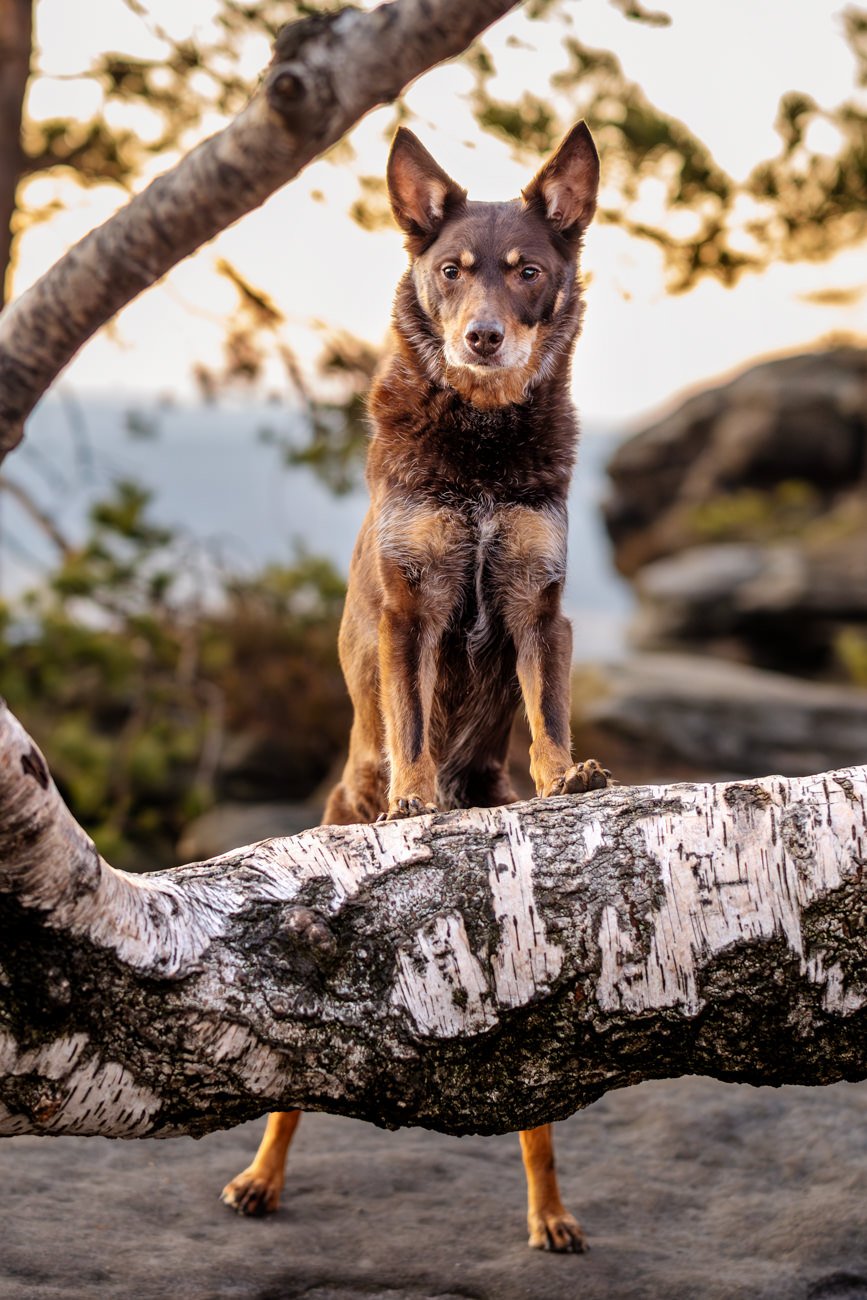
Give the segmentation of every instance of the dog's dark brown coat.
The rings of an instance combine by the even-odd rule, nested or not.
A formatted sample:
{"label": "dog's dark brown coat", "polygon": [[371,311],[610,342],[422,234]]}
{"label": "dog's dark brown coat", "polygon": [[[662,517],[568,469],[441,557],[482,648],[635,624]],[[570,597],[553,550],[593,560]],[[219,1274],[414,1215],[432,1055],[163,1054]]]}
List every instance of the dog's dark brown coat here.
{"label": "dog's dark brown coat", "polygon": [[[588,131],[579,124],[515,203],[471,203],[408,130],[397,133],[387,175],[394,212],[405,233],[412,264],[396,290],[393,351],[374,382],[369,402],[374,432],[366,466],[372,504],[355,546],[340,641],[341,660],[355,711],[348,762],[325,810],[324,823],[349,823],[464,806],[495,806],[514,800],[506,763],[512,721],[522,698],[531,726],[530,772],[540,795],[553,795],[605,785],[606,774],[593,761],[572,765],[569,733],[571,629],[560,608],[566,561],[566,504],[578,429],[568,390],[570,358],[584,312],[576,265],[583,233],[595,209],[599,164]],[[582,1249],[582,1230],[562,1206],[554,1174],[550,1127],[521,1134],[528,1177],[530,1244],[560,1250]],[[255,1163],[224,1190],[229,1203],[248,1213],[275,1208],[296,1115],[273,1116]]]}

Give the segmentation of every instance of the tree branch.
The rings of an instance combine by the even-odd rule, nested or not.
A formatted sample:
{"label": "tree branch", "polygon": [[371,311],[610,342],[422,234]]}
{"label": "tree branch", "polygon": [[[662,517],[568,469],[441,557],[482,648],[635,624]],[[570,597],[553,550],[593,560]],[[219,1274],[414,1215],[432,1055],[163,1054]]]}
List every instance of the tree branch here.
{"label": "tree branch", "polygon": [[204,142],[95,231],[91,232],[0,316],[0,459],[20,441],[26,416],[63,367],[98,328],[185,257],[263,201],[339,138],[371,108],[396,98],[413,79],[436,64],[461,52],[479,33],[514,6],[517,0],[394,0],[369,12],[351,9],[316,15],[284,28],[278,36],[271,65],[246,109],[221,133]]}
{"label": "tree branch", "polygon": [[564,1117],[607,1091],[646,1079],[696,1073],[757,1084],[822,1083],[867,1077],[867,767],[804,778],[611,790],[487,810],[469,810],[374,826],[332,827],[239,849],[214,860],[140,878],[109,868],[63,805],[37,749],[10,713],[2,710],[0,734],[0,1133],[83,1133],[130,1137],[207,1132],[276,1108],[324,1109],[392,1126],[419,1124],[454,1133],[506,1131]]}
{"label": "tree branch", "polygon": [[74,549],[49,513],[42,508],[33,497],[23,486],[5,476],[0,476],[0,493],[5,492],[16,501],[55,546],[63,558],[68,559],[74,554]]}
{"label": "tree branch", "polygon": [[16,194],[19,181],[25,169],[25,161],[21,141],[22,108],[30,72],[33,0],[4,0],[0,5],[0,121],[2,125],[0,132],[0,310],[6,300],[6,281],[12,245],[12,223],[16,208]]}

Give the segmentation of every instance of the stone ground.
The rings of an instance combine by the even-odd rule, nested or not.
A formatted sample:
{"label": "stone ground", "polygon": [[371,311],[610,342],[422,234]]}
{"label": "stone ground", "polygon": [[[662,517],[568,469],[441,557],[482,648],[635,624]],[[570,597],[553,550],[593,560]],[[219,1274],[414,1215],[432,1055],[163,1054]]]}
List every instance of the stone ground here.
{"label": "stone ground", "polygon": [[418,1130],[388,1134],[357,1122],[324,1115],[305,1116],[294,1148],[284,1207],[268,1221],[243,1221],[218,1203],[218,1188],[247,1162],[262,1125],[254,1124],[200,1140],[121,1142],[98,1139],[15,1138],[0,1144],[0,1296],[17,1300],[140,1300],[245,1297],[257,1300],[711,1300],[867,1300],[867,1084],[760,1091],[699,1078],[643,1085],[605,1098],[558,1128],[558,1152],[566,1203],[580,1216],[593,1244],[589,1255],[557,1257],[529,1251],[524,1244],[522,1176],[515,1137],[454,1139]]}

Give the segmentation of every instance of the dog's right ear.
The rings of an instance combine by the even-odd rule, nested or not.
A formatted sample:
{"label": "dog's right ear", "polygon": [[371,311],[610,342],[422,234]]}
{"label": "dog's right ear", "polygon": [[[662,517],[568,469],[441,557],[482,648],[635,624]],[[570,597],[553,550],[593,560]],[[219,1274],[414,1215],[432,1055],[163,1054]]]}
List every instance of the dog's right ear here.
{"label": "dog's right ear", "polygon": [[397,222],[407,235],[409,244],[425,245],[435,235],[449,214],[464,206],[467,192],[450,178],[410,130],[400,126],[392,144],[387,167],[387,183],[392,210]]}

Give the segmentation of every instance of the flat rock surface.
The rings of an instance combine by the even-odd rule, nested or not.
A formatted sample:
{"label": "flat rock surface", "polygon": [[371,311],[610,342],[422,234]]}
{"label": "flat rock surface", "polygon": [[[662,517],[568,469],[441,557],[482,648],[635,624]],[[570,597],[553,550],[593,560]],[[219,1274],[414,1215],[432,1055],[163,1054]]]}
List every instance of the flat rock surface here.
{"label": "flat rock surface", "polygon": [[[618,776],[616,757],[608,757],[607,735],[624,737],[647,754],[663,752],[690,764],[697,779],[720,780],[779,773],[791,777],[863,763],[867,740],[867,690],[809,681],[708,656],[647,652],[596,670],[599,683],[594,697],[586,696],[581,707],[582,722],[596,728],[600,755]],[[668,779],[665,764],[657,764],[656,780]]]}
{"label": "flat rock surface", "polygon": [[323,1115],[305,1116],[293,1149],[283,1208],[268,1220],[241,1220],[217,1202],[220,1185],[249,1162],[261,1123],[195,1140],[118,1142],[98,1139],[16,1137],[0,1144],[0,1296],[24,1300],[63,1296],[65,1300],[240,1297],[281,1300],[620,1300],[867,1300],[867,1084],[760,1090],[691,1078],[644,1084],[609,1096],[557,1128],[557,1148],[565,1201],[582,1220],[593,1245],[588,1256],[547,1256],[525,1248],[523,1180],[516,1137],[453,1139],[415,1129],[389,1134],[355,1121]]}

